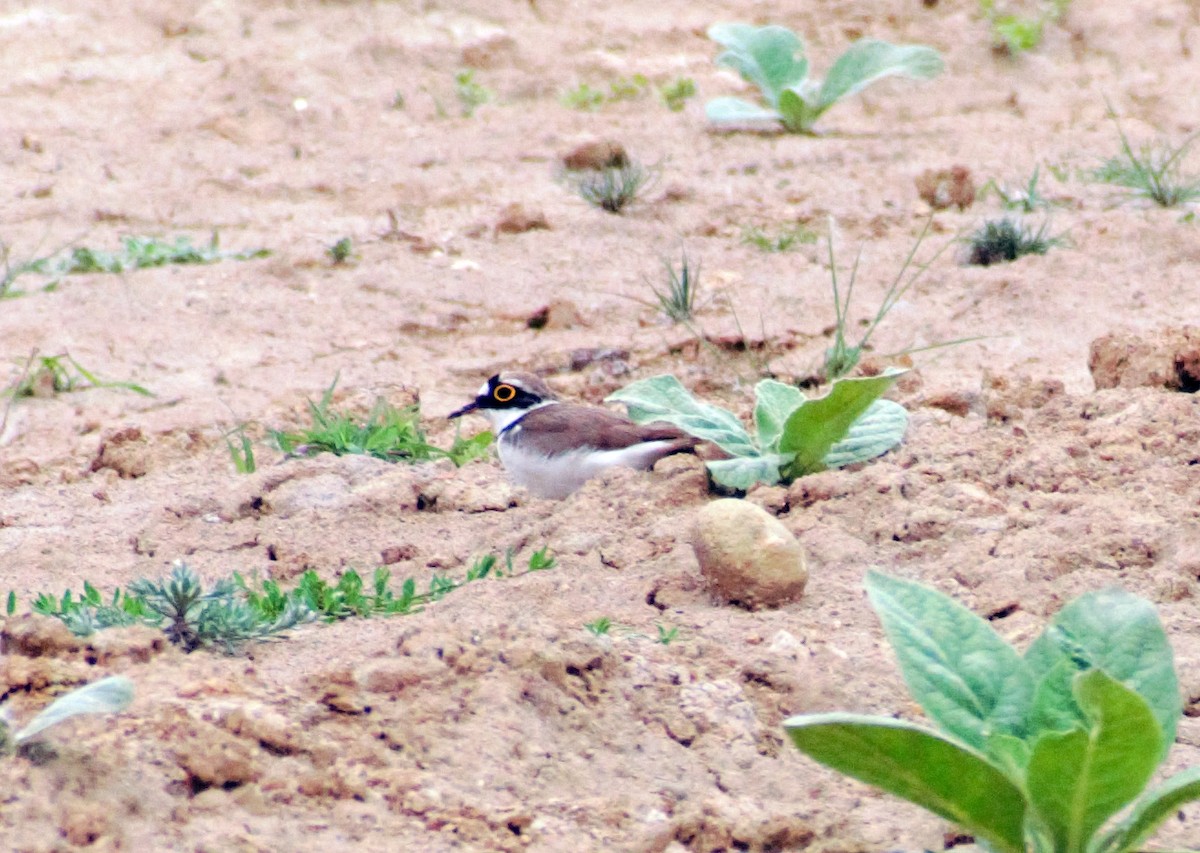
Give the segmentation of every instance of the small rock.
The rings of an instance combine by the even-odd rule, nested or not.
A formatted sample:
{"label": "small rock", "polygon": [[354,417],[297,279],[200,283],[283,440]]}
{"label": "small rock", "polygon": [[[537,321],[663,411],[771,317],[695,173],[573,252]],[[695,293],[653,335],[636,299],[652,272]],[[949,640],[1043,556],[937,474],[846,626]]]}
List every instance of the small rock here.
{"label": "small rock", "polygon": [[917,177],[915,183],[919,196],[935,210],[942,210],[955,205],[961,211],[972,205],[976,197],[976,188],[969,170],[960,164],[947,169],[927,170]]}
{"label": "small rock", "polygon": [[796,600],[802,595],[808,576],[805,553],[791,532],[763,509],[738,499],[720,499],[712,502],[702,508],[695,518],[692,542],[707,588],[714,598],[753,609],[778,606]]}
{"label": "small rock", "polygon": [[556,300],[540,308],[527,318],[526,325],[533,330],[551,329],[570,329],[582,323],[582,317],[574,304],[566,300]]}
{"label": "small rock", "polygon": [[101,442],[99,450],[92,462],[89,471],[95,472],[105,469],[113,469],[123,479],[134,479],[145,475],[148,471],[149,455],[145,438],[141,430],[136,427],[128,427],[116,431],[106,436]]}
{"label": "small rock", "polygon": [[551,226],[542,210],[527,210],[520,202],[514,202],[507,205],[501,210],[494,228],[494,234],[519,234],[534,230],[550,230]]}
{"label": "small rock", "polygon": [[619,142],[613,140],[589,139],[576,146],[562,156],[562,164],[567,170],[574,171],[601,170],[609,168],[622,168],[629,164],[629,158],[625,147]]}

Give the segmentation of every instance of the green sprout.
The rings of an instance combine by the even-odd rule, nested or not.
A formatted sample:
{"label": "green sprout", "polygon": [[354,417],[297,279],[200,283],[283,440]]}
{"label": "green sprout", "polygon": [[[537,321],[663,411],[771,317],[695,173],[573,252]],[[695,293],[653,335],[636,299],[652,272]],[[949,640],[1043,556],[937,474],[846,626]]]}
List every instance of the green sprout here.
{"label": "green sprout", "polygon": [[985,849],[997,853],[1126,853],[1140,849],[1157,827],[1190,801],[1200,799],[1200,767],[1184,770],[1148,791],[1143,790],[1173,745],[1183,701],[1167,637],[1151,604],[1116,587],[1088,593],[1066,605],[1022,655],[1000,637],[988,622],[934,589],[872,571],[867,574],[867,594],[895,651],[905,681],[929,723],[837,712],[794,716],[783,724],[794,745],[816,761],[909,801],[959,825]]}

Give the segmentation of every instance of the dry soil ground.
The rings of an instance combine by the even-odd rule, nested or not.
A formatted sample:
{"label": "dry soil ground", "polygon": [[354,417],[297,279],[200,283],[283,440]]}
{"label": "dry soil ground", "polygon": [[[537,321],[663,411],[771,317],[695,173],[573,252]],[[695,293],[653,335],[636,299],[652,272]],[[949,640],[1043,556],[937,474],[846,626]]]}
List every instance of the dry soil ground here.
{"label": "dry soil ground", "polygon": [[[1153,600],[1171,636],[1188,706],[1169,768],[1200,763],[1200,400],[1129,374],[1124,388],[1097,390],[1088,365],[1092,340],[1122,330],[1152,348],[1168,342],[1163,329],[1195,320],[1200,284],[1200,233],[1182,212],[1130,201],[1082,176],[1118,149],[1108,99],[1134,143],[1185,139],[1200,118],[1200,6],[1193,2],[1077,0],[1036,52],[1014,59],[994,54],[975,2],[896,0],[773,5],[751,2],[337,2],[48,0],[0,3],[0,235],[14,264],[70,245],[112,250],[124,235],[219,237],[227,249],[270,248],[269,259],[68,277],[49,293],[29,274],[0,305],[0,350],[14,384],[31,353],[69,353],[101,377],[140,382],[154,398],[106,388],[7,401],[0,447],[0,590],[112,589],[184,559],[210,580],[237,570],[288,579],[310,565],[329,575],[390,560],[397,576],[462,575],[474,555],[549,546],[560,562],[552,572],[470,585],[415,616],[310,626],[237,655],[179,652],[150,631],[110,632],[78,645],[46,632],[43,656],[11,653],[0,662],[7,708],[21,719],[69,685],[118,672],[137,682],[137,701],[119,718],[79,721],[56,735],[57,760],[0,762],[0,832],[8,849],[253,850],[943,850],[946,824],[820,769],[784,745],[779,722],[792,713],[832,708],[916,717],[861,587],[869,566],[926,581],[986,615],[1014,642],[1025,643],[1067,599],[1115,583]],[[405,467],[356,457],[285,460],[262,441],[269,427],[294,427],[336,375],[339,404],[364,413],[379,394],[400,403],[418,392],[431,437],[446,445],[454,432],[441,418],[501,367],[541,370],[561,393],[595,402],[632,379],[670,370],[697,392],[746,412],[757,377],[804,378],[820,362],[833,317],[823,243],[771,254],[742,241],[745,227],[837,226],[843,265],[865,244],[852,320],[869,318],[930,212],[914,182],[925,171],[965,166],[976,179],[1022,183],[1039,164],[1054,233],[1067,233],[1071,246],[992,268],[963,266],[959,248],[944,252],[878,331],[878,352],[981,334],[986,340],[923,354],[896,395],[913,413],[905,445],[872,464],[750,494],[802,538],[813,574],[804,600],[755,614],[711,603],[701,589],[686,529],[709,494],[695,460],[596,480],[564,502],[539,501],[508,487],[495,461]],[[722,19],[783,23],[808,36],[818,70],[859,35],[932,44],[945,54],[948,71],[932,83],[889,82],[830,111],[815,137],[710,132],[702,101],[746,88],[716,66],[706,27]],[[625,216],[589,208],[558,180],[560,157],[586,137],[613,138],[662,174]],[[681,246],[702,263],[706,302],[691,329],[667,324],[643,300]],[[584,82],[601,89],[639,73],[657,85],[690,76],[700,95],[672,113],[651,93],[586,112],[562,105],[561,93]],[[1001,211],[994,197],[937,213],[928,251]],[[221,434],[242,423],[259,442],[257,474],[236,473]],[[1200,848],[1200,809],[1191,806],[1166,826],[1163,845]],[[463,116],[453,75],[468,66],[493,99]],[[513,203],[549,227],[506,234]],[[346,236],[356,256],[334,266],[325,249]],[[602,615],[616,626],[606,638],[582,627]],[[679,630],[669,646],[654,642],[658,625]],[[526,322],[551,305],[543,329]]]}

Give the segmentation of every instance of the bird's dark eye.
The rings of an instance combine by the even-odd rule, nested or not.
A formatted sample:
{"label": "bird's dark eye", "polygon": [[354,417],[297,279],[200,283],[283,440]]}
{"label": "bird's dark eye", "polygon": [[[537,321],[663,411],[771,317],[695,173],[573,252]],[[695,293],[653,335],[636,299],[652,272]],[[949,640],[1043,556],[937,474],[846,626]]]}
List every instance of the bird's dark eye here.
{"label": "bird's dark eye", "polygon": [[512,385],[502,384],[497,386],[493,389],[492,396],[497,402],[504,403],[510,402],[516,397],[517,393],[516,389]]}

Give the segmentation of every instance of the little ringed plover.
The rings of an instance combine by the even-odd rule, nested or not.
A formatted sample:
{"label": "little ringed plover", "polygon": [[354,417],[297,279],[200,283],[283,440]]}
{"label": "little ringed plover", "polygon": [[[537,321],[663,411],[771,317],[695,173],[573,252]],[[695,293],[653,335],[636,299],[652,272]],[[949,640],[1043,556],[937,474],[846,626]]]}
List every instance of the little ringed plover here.
{"label": "little ringed plover", "polygon": [[674,453],[691,452],[699,440],[666,423],[639,425],[604,408],[561,402],[538,376],[522,372],[504,372],[493,376],[483,385],[473,401],[447,416],[453,419],[474,411],[488,418],[492,423],[500,459],[511,479],[539,497],[562,499],[580,487],[584,482],[605,469],[620,465],[648,471],[657,460]]}

